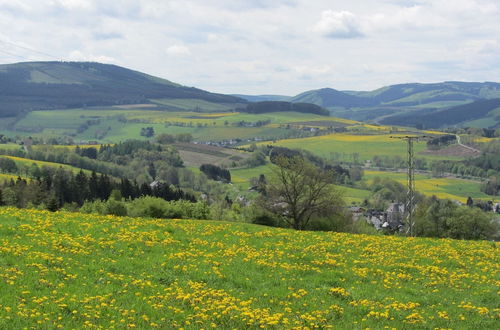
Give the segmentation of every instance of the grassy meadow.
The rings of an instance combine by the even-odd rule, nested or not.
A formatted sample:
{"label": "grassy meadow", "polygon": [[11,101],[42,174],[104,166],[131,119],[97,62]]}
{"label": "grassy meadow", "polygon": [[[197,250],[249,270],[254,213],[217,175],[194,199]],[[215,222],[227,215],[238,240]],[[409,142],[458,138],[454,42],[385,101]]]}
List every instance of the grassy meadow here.
{"label": "grassy meadow", "polygon": [[[430,196],[434,195],[438,198],[456,200],[465,203],[469,196],[475,199],[485,199],[490,200],[492,197],[480,191],[480,187],[481,183],[474,181],[462,179],[448,178],[433,178],[426,175],[416,174],[415,177],[415,186],[417,191],[425,195]],[[386,177],[397,181],[404,185],[407,185],[407,176],[405,172],[398,173],[394,172],[378,171],[364,170],[364,179],[369,183],[376,177]]]}
{"label": "grassy meadow", "polygon": [[[296,139],[289,139],[279,140],[275,142],[261,142],[260,145],[275,145],[290,148],[307,150],[317,155],[327,158],[332,158],[333,154],[337,153],[342,160],[350,161],[353,153],[359,154],[359,160],[363,161],[371,159],[375,156],[396,156],[405,157],[407,146],[405,142],[391,137],[405,136],[398,133],[391,134],[388,132],[386,133],[368,135],[344,133],[340,134],[334,134]],[[419,152],[426,150],[426,141],[421,141],[414,144],[416,157],[431,159],[457,159],[452,157],[448,157],[431,155],[418,155]]]}
{"label": "grassy meadow", "polygon": [[0,328],[11,329],[34,328],[182,328],[189,329],[212,328],[376,328],[423,328],[496,329],[499,318],[498,294],[500,256],[498,242],[357,235],[340,233],[304,232],[239,223],[208,221],[127,218],[70,213],[0,208]]}
{"label": "grassy meadow", "polygon": [[[247,168],[231,169],[231,177],[232,183],[242,191],[248,190],[250,187],[250,178],[258,178],[260,174],[264,174],[268,179],[272,174],[271,164],[251,168]],[[341,191],[342,195],[347,204],[351,204],[353,202],[358,203],[362,203],[364,199],[368,198],[371,192],[367,190],[354,188],[352,187],[338,186],[337,188]]]}
{"label": "grassy meadow", "polygon": [[[140,109],[118,107],[114,108],[37,111],[30,112],[16,123],[14,128],[21,134],[25,133],[33,136],[46,135],[55,136],[59,135],[74,134],[76,139],[97,140],[101,141],[116,142],[129,138],[142,138],[139,131],[146,126],[152,126],[157,134],[164,133],[172,134],[185,133],[191,133],[197,140],[216,140],[231,139],[236,137],[243,138],[263,137],[268,139],[284,137],[286,132],[278,126],[297,123],[297,126],[309,125],[321,127],[326,126],[335,126],[356,125],[356,122],[338,118],[310,114],[291,112],[281,112],[261,114],[253,114],[233,112],[220,112],[229,110],[225,108],[215,108],[210,112],[195,112],[188,109],[181,111],[163,111],[146,108]],[[243,121],[249,122],[270,121],[267,125],[260,127],[237,127],[233,124]],[[88,121],[99,119],[99,123],[91,125],[83,132],[75,132],[79,127]],[[123,119],[127,119],[127,123],[123,123]],[[175,99],[168,101],[175,103]]]}
{"label": "grassy meadow", "polygon": [[[76,174],[80,171],[80,169],[76,167],[74,167],[70,165],[50,162],[34,160],[26,158],[11,156],[0,155],[0,158],[8,158],[12,160],[17,164],[15,165],[19,165],[27,167],[32,166],[30,165],[35,164],[40,168],[45,166],[48,167],[58,168],[60,167],[66,170],[69,170]],[[82,170],[86,173],[89,174],[92,172],[87,170]]]}
{"label": "grassy meadow", "polygon": [[[435,195],[437,198],[456,200],[465,203],[469,196],[475,199],[480,199],[491,200],[492,197],[480,191],[481,182],[456,178],[433,178],[427,175],[419,174],[415,174],[415,181],[417,191],[427,196]],[[260,167],[235,169],[231,169],[232,183],[242,190],[247,190],[250,186],[250,178],[258,178],[261,173],[268,177],[272,174],[271,165],[258,166]],[[375,177],[389,178],[399,182],[405,186],[407,182],[406,172],[397,172],[366,170],[365,168],[363,180],[366,184],[370,184]],[[360,203],[370,196],[371,192],[364,189],[352,187],[339,187],[343,193],[344,198],[348,204],[354,203]]]}

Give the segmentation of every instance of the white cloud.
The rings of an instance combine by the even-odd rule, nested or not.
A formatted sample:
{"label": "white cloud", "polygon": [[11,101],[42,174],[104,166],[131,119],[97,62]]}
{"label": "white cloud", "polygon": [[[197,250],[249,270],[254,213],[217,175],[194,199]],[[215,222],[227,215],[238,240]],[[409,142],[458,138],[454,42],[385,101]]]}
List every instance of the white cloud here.
{"label": "white cloud", "polygon": [[338,0],[334,1],[316,0],[129,0],[112,1],[92,0],[0,0],[0,48],[0,63],[29,60],[78,60],[110,62],[158,76],[183,84],[221,93],[266,93],[295,94],[308,89],[326,87],[341,89],[369,90],[388,84],[416,81],[471,80],[498,80],[500,76],[500,45],[499,0]]}
{"label": "white cloud", "polygon": [[337,12],[332,10],[326,10],[322,12],[320,21],[313,27],[314,31],[319,33],[324,36],[331,38],[353,38],[363,36],[357,19],[355,15],[348,11],[341,11]]}
{"label": "white cloud", "polygon": [[93,2],[88,0],[52,0],[53,5],[62,7],[68,10],[83,9],[91,9],[93,6]]}
{"label": "white cloud", "polygon": [[110,64],[116,63],[117,61],[115,58],[103,55],[86,54],[78,50],[76,50],[69,53],[68,59],[72,61],[79,61],[98,62]]}
{"label": "white cloud", "polygon": [[169,55],[176,56],[186,56],[191,55],[191,52],[189,48],[183,45],[176,44],[171,46],[166,49],[166,53]]}

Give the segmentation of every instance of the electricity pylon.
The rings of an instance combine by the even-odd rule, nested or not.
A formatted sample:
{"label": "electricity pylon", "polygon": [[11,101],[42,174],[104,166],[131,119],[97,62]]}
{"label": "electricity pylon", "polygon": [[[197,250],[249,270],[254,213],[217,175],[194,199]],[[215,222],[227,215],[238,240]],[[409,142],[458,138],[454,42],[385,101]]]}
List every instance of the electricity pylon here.
{"label": "electricity pylon", "polygon": [[413,214],[415,206],[415,189],[414,170],[415,166],[414,161],[414,142],[427,137],[425,136],[391,136],[391,138],[401,139],[407,141],[407,190],[407,196],[404,210],[405,214],[406,222],[408,226],[407,233],[411,236],[415,236],[414,229],[414,225]]}

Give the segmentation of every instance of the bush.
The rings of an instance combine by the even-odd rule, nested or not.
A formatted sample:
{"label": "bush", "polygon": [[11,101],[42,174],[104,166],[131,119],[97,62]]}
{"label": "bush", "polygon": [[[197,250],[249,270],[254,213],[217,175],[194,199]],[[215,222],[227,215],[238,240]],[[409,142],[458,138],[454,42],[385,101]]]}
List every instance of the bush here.
{"label": "bush", "polygon": [[82,213],[94,213],[103,215],[107,213],[105,213],[106,206],[106,202],[103,202],[99,200],[96,201],[86,201],[82,206],[80,209],[81,214]]}
{"label": "bush", "polygon": [[351,217],[347,214],[337,214],[330,217],[316,217],[311,219],[306,228],[306,230],[317,231],[325,231],[346,232],[350,232],[352,229],[353,221]]}
{"label": "bush", "polygon": [[152,197],[142,197],[134,200],[128,203],[129,215],[135,217],[171,218],[200,219],[207,219],[209,214],[209,209],[207,205],[201,202],[193,203],[185,200],[173,201],[166,201],[160,198]]}
{"label": "bush", "polygon": [[125,203],[114,199],[109,199],[106,203],[104,211],[105,211],[105,214],[109,214],[119,216],[127,216],[128,212],[127,213],[127,208]]}
{"label": "bush", "polygon": [[278,221],[276,218],[269,214],[258,214],[260,215],[256,215],[252,220],[251,218],[251,223],[259,225],[263,225],[267,226],[276,227],[278,226]]}

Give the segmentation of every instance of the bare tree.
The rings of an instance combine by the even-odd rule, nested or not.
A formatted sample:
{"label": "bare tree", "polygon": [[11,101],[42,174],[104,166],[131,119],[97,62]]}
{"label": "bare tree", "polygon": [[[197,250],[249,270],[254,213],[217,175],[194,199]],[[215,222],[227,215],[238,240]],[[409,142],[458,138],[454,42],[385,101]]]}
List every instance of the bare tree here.
{"label": "bare tree", "polygon": [[339,210],[339,206],[343,204],[340,192],[331,184],[334,173],[333,171],[326,171],[319,169],[301,156],[296,156],[292,157],[279,157],[273,161],[277,166],[273,168],[273,173],[266,187],[266,194],[261,197],[261,202],[264,208],[279,216],[294,229],[301,230],[305,229],[307,225],[313,216],[327,216]]}

